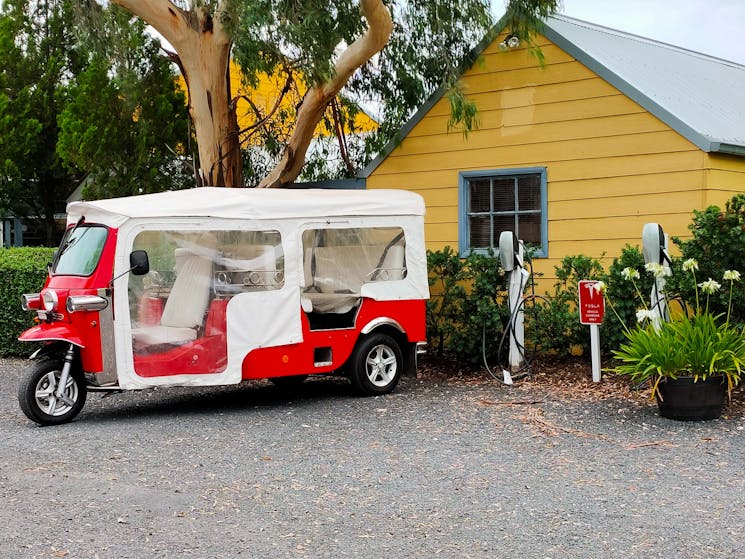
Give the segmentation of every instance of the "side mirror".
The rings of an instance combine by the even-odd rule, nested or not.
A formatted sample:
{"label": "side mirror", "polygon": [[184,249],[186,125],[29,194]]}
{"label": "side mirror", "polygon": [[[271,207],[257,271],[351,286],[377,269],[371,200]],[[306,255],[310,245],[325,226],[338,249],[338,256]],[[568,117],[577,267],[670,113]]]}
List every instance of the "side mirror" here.
{"label": "side mirror", "polygon": [[130,268],[133,275],[139,276],[147,274],[149,271],[149,261],[147,252],[143,250],[135,250],[130,253]]}

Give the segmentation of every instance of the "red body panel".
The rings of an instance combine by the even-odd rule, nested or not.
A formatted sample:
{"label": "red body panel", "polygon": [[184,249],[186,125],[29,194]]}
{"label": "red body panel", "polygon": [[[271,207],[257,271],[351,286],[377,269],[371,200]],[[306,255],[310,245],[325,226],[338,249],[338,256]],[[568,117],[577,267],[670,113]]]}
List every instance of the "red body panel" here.
{"label": "red body panel", "polygon": [[[307,316],[302,312],[303,343],[256,349],[247,355],[243,364],[243,379],[254,379],[294,375],[332,372],[342,366],[350,356],[363,328],[373,320],[382,317],[394,320],[402,327],[409,343],[426,340],[425,309],[425,300],[395,301],[376,301],[364,298],[353,328],[311,331]],[[317,348],[329,348],[331,353],[331,364],[315,367],[315,352]]]}
{"label": "red body panel", "polygon": [[22,341],[66,341],[81,347],[80,355],[84,372],[101,372],[103,367],[99,313],[95,311],[79,312],[68,314],[65,306],[68,295],[80,295],[97,294],[99,288],[106,288],[112,279],[117,232],[114,228],[110,230],[97,267],[90,276],[48,276],[43,289],[54,289],[58,296],[57,320],[50,322],[42,322],[26,331],[18,339]]}

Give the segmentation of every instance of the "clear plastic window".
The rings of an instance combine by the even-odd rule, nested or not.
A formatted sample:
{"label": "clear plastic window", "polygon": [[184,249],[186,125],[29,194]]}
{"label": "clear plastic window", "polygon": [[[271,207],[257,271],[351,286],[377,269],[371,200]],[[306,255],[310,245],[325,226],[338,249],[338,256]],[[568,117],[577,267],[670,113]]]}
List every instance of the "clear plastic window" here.
{"label": "clear plastic window", "polygon": [[400,280],[406,277],[405,246],[405,236],[402,228],[388,227],[384,228],[336,228],[306,230],[303,234],[304,267],[306,292],[311,292],[346,294],[359,294],[361,286],[367,282]]}
{"label": "clear plastic window", "polygon": [[166,230],[162,231],[143,231],[135,238],[133,250],[145,250],[148,254],[151,270],[146,276],[129,276],[129,302],[133,336],[133,347],[136,353],[164,352],[173,347],[198,342],[205,348],[205,340],[218,338],[220,347],[224,346],[226,302],[232,297],[243,292],[278,290],[284,285],[284,258],[279,231],[187,231]]}

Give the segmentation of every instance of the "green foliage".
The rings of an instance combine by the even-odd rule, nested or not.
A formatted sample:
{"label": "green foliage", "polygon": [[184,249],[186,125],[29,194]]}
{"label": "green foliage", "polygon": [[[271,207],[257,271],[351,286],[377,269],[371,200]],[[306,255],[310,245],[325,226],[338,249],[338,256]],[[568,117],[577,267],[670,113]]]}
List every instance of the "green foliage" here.
{"label": "green foliage", "polygon": [[482,362],[482,341],[486,339],[486,357],[490,360],[497,359],[498,343],[508,319],[508,310],[505,300],[505,277],[499,266],[498,259],[492,255],[472,254],[463,259],[449,247],[439,251],[427,253],[430,278],[431,297],[427,305],[427,328],[429,345],[437,356],[449,354],[456,358],[458,362],[474,364]]}
{"label": "green foliage", "polygon": [[583,279],[598,280],[603,277],[603,270],[600,262],[596,259],[582,255],[571,255],[563,258],[560,264],[555,266],[556,280],[553,292],[545,297],[538,298],[534,303],[526,305],[526,338],[530,338],[535,345],[537,352],[562,356],[569,354],[577,345],[585,351],[589,349],[589,337],[586,326],[580,325],[577,307],[578,295],[578,282]]}
{"label": "green foliage", "polygon": [[188,143],[187,115],[183,95],[175,90],[174,76],[168,63],[158,52],[158,43],[149,36],[141,23],[131,22],[128,14],[119,8],[98,8],[104,23],[103,33],[125,38],[121,52],[115,52],[119,41],[101,42],[94,45],[74,34],[76,19],[71,0],[52,0],[41,3],[28,0],[7,0],[0,11],[0,140],[0,210],[22,218],[31,229],[27,236],[43,244],[54,245],[59,240],[54,215],[64,212],[65,200],[86,177],[90,186],[85,195],[90,198],[167,189],[181,186],[190,175],[184,169],[185,158],[174,155]]}
{"label": "green foliage", "polygon": [[730,390],[739,383],[745,363],[745,334],[738,328],[708,313],[691,316],[683,316],[678,319],[662,323],[658,330],[650,324],[636,328],[627,334],[628,341],[612,354],[620,363],[613,369],[619,374],[626,375],[635,382],[653,381],[653,395],[660,380],[667,377],[675,379],[681,376],[692,376],[697,380],[703,380],[710,376],[725,376]]}
{"label": "green foliage", "polygon": [[[632,247],[627,244],[622,250],[621,255],[614,259],[604,280],[607,286],[606,297],[606,310],[602,326],[601,344],[605,349],[617,349],[626,340],[625,331],[634,328],[636,324],[636,312],[642,304],[642,296],[649,298],[653,282],[652,276],[645,271],[644,257],[638,246]],[[639,273],[639,279],[634,282],[625,279],[622,274],[623,270],[628,268]]]}
{"label": "green foliage", "polygon": [[38,3],[22,0],[6,0],[0,10],[0,66],[4,70],[0,74],[0,212],[7,212],[24,219],[30,230],[27,236],[38,236],[42,243],[52,244],[56,241],[54,214],[64,210],[64,199],[76,186],[83,174],[66,170],[54,149],[59,129],[55,118],[62,105],[58,95],[61,85],[79,69],[79,56],[69,30],[73,17],[69,2],[61,0]]}
{"label": "green foliage", "polygon": [[[344,88],[342,103],[354,112],[355,105],[349,100],[361,100],[377,109],[378,129],[366,135],[365,142],[350,149],[343,164],[326,165],[330,160],[339,161],[338,155],[330,159],[328,146],[321,155],[311,151],[309,168],[300,176],[305,180],[317,180],[330,177],[352,176],[389,142],[395,139],[403,125],[439,87],[446,92],[452,108],[449,128],[462,127],[465,133],[477,127],[476,104],[466,97],[458,82],[463,69],[474,61],[472,50],[488,34],[494,23],[489,3],[481,0],[415,0],[404,2],[395,1],[386,3],[392,14],[394,26],[390,40],[373,64],[367,64],[354,74]],[[277,79],[280,84],[288,78],[292,92],[298,90],[297,84],[316,85],[329,77],[340,45],[348,45],[361,36],[365,27],[357,0],[344,0],[299,2],[288,0],[237,1],[227,20],[235,42],[234,55],[243,71],[246,84],[257,86],[262,72]],[[296,110],[278,112],[254,131],[249,143],[253,146],[248,168],[259,171],[277,161],[296,116]],[[508,22],[526,33],[536,28],[540,17],[555,11],[557,2],[553,0],[511,0],[508,4]],[[257,120],[267,115],[259,110]],[[346,128],[354,131],[349,120]]]}
{"label": "green foliage", "polygon": [[52,260],[53,249],[24,247],[6,249],[0,248],[0,356],[21,355],[26,355],[30,353],[31,346],[17,341],[17,337],[26,329],[33,325],[33,313],[23,312],[20,307],[21,295],[25,293],[38,293],[43,286],[47,275],[46,265]]}
{"label": "green foliage", "polygon": [[[685,240],[673,238],[674,243],[680,248],[683,259],[694,258],[700,266],[696,276],[700,281],[712,278],[719,281],[726,270],[742,270],[745,262],[745,193],[739,193],[727,202],[723,211],[718,206],[711,206],[702,211],[694,211],[694,218],[689,227],[693,237]],[[675,274],[668,281],[670,291],[681,295],[684,299],[691,301],[695,296],[695,287],[692,282],[687,281],[685,274]],[[736,289],[732,295],[732,313],[731,320],[740,324],[745,323],[745,289]],[[728,292],[723,290],[711,296],[711,309],[714,314],[727,312],[729,301]]]}

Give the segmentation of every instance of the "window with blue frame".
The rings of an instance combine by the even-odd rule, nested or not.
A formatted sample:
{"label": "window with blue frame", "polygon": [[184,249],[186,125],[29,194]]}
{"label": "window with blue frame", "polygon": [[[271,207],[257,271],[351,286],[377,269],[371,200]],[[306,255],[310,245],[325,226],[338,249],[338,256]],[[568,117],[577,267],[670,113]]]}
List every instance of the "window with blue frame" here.
{"label": "window with blue frame", "polygon": [[460,172],[459,206],[460,216],[460,253],[464,256],[473,251],[484,252],[491,248],[498,251],[500,232],[505,231],[512,231],[528,246],[534,248],[534,256],[547,257],[546,168],[518,169]]}

